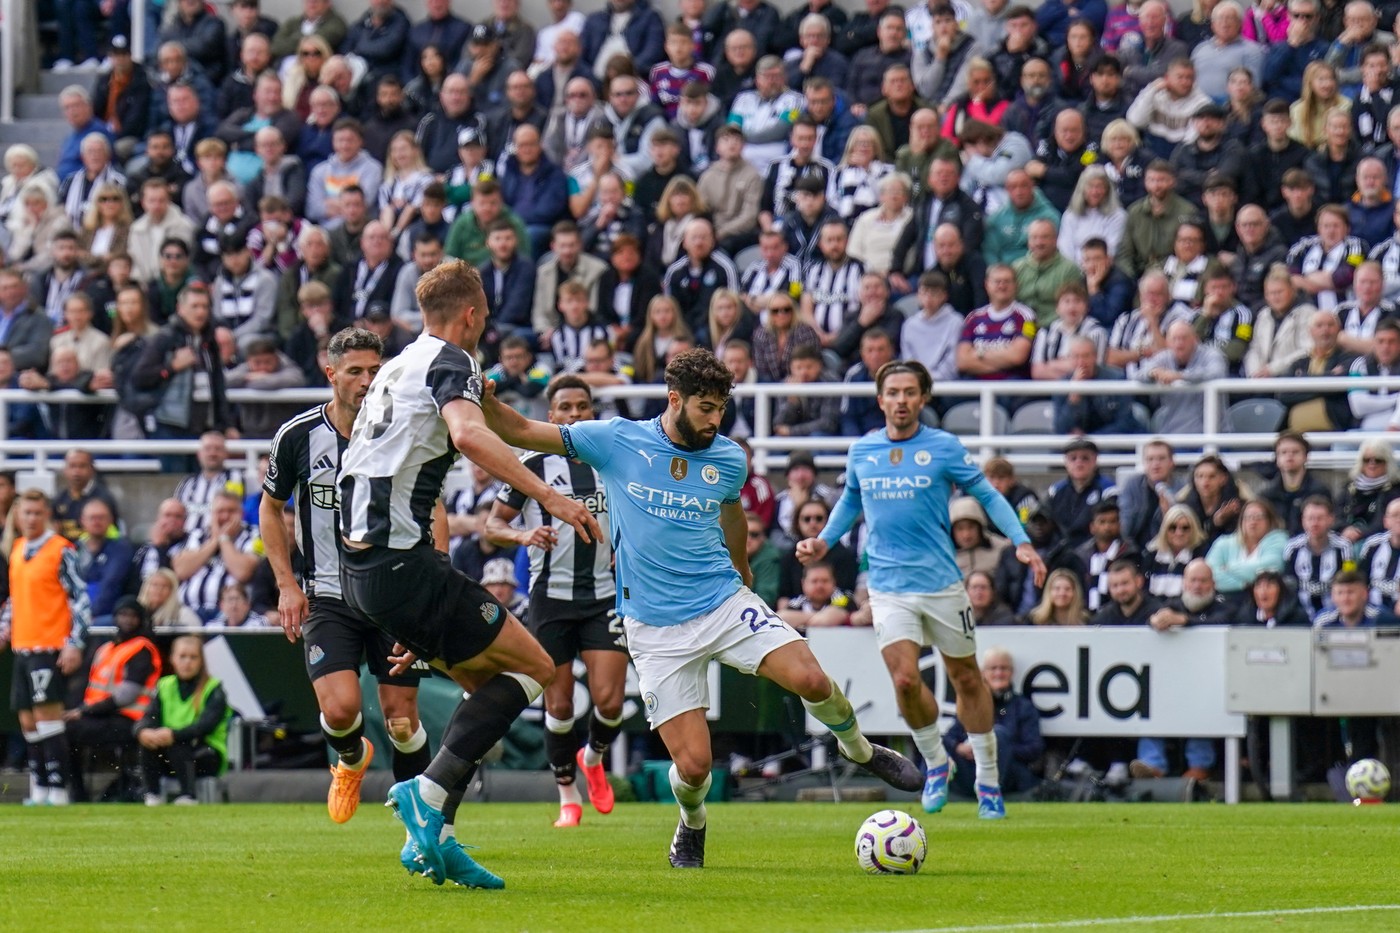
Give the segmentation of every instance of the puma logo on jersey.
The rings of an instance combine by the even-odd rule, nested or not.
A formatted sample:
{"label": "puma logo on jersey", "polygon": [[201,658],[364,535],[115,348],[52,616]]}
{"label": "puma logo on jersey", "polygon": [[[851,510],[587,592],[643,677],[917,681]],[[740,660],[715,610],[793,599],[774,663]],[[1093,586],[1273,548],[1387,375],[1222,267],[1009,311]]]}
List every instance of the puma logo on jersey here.
{"label": "puma logo on jersey", "polygon": [[871,463],[878,465],[879,461],[878,457],[871,455],[866,455],[866,460]]}
{"label": "puma logo on jersey", "polygon": [[328,455],[324,455],[312,465],[312,471],[319,471],[336,470],[336,465]]}
{"label": "puma logo on jersey", "polygon": [[644,450],[638,448],[637,451],[641,456],[647,460],[649,466],[654,465],[654,461],[658,455],[656,454],[649,454]]}

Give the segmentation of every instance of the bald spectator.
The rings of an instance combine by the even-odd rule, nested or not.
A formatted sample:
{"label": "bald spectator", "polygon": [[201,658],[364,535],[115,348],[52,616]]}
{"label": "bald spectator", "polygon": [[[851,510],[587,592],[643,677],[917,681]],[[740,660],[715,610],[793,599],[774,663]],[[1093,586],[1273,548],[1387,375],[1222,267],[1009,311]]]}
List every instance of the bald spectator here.
{"label": "bald spectator", "polygon": [[515,131],[519,128],[528,124],[543,134],[550,114],[537,99],[536,86],[525,70],[514,70],[507,75],[504,84],[504,100],[489,112],[485,119],[485,137],[487,145],[487,158],[493,162],[511,154]]}
{"label": "bald spectator", "polygon": [[[1299,377],[1320,376],[1347,376],[1356,357],[1339,344],[1341,325],[1335,310],[1319,309],[1313,314],[1308,327],[1312,345],[1308,354],[1295,359],[1284,375]],[[1287,425],[1289,430],[1299,432],[1348,430],[1352,425],[1353,419],[1346,392],[1330,392],[1302,391],[1278,394],[1277,399],[1289,408]]]}
{"label": "bald spectator", "polygon": [[[1224,378],[1229,370],[1223,353],[1211,346],[1201,346],[1192,323],[1179,319],[1169,326],[1166,333],[1167,348],[1140,364],[1138,380],[1165,385],[1195,385],[1207,381]],[[1203,407],[1200,394],[1187,392],[1159,395],[1158,415],[1153,425],[1162,434],[1195,434],[1204,431]]]}
{"label": "bald spectator", "polygon": [[1087,136],[1085,114],[1073,109],[1063,109],[1055,117],[1050,137],[1040,140],[1035,152],[1035,157],[1025,168],[1058,212],[1066,211],[1084,168],[1095,159],[1098,141]]}
{"label": "bald spectator", "polygon": [[64,487],[58,491],[53,500],[52,513],[58,532],[71,540],[77,541],[82,530],[80,521],[83,510],[89,503],[95,500],[106,504],[114,522],[118,514],[115,500],[96,469],[93,455],[88,450],[72,449],[64,455],[62,478]]}
{"label": "bald spectator", "polygon": [[459,163],[458,146],[459,133],[467,128],[480,134],[484,132],[484,124],[474,107],[471,89],[465,76],[454,73],[444,78],[438,96],[438,105],[423,117],[417,128],[417,139],[428,167],[436,173],[450,172]]}
{"label": "bald spectator", "polygon": [[334,310],[338,316],[356,319],[366,316],[372,309],[380,309],[387,316],[393,300],[393,292],[402,262],[393,251],[393,242],[388,229],[382,222],[375,220],[367,224],[360,240],[361,255],[358,262],[345,268],[333,289]]}
{"label": "bald spectator", "polygon": [[1270,224],[1265,210],[1257,204],[1245,204],[1235,215],[1235,228],[1239,242],[1228,268],[1237,282],[1239,298],[1247,307],[1258,308],[1264,299],[1265,279],[1273,266],[1286,260],[1288,248]]}

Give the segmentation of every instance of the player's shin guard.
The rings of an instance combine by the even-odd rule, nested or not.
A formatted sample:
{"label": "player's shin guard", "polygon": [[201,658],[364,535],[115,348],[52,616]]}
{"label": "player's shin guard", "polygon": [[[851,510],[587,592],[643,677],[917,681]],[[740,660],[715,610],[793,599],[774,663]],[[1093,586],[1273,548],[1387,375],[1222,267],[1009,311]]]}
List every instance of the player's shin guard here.
{"label": "player's shin guard", "polygon": [[707,817],[705,801],[712,783],[712,775],[708,774],[699,786],[689,784],[682,779],[674,763],[669,770],[670,787],[680,807],[682,820],[689,829],[697,830],[705,828]]}
{"label": "player's shin guard", "polygon": [[60,796],[66,800],[67,792],[68,764],[71,756],[64,723],[60,721],[43,721],[35,724],[35,733],[39,736],[43,763],[43,783],[49,790],[49,796],[51,803]]}
{"label": "player's shin guard", "polygon": [[410,719],[390,719],[387,724],[389,737],[394,749],[392,757],[392,766],[395,782],[405,781],[423,772],[431,761],[426,729],[420,722],[416,731],[409,733],[407,728]]}
{"label": "player's shin guard", "polygon": [[354,721],[347,729],[341,730],[332,729],[323,713],[320,718],[321,730],[328,744],[337,754],[344,766],[354,769],[360,762],[364,753],[364,727],[362,714],[357,713]]}
{"label": "player's shin guard", "polygon": [[999,787],[999,775],[997,738],[995,732],[977,734],[968,734],[968,741],[972,748],[976,771],[976,784],[987,787]]}
{"label": "player's shin guard", "polygon": [[588,768],[601,763],[604,754],[619,734],[623,718],[620,714],[616,719],[609,720],[603,716],[595,706],[589,721],[588,741],[584,753],[584,763]]}
{"label": "player's shin guard", "polygon": [[560,787],[575,785],[577,768],[575,759],[577,748],[574,728],[576,722],[575,718],[559,719],[547,714],[545,718],[545,751],[556,782]]}
{"label": "player's shin guard", "polygon": [[26,743],[27,761],[30,778],[30,791],[28,801],[35,804],[41,804],[47,800],[47,781],[44,764],[42,736],[36,731],[22,733]]}
{"label": "player's shin guard", "polygon": [[493,677],[457,707],[444,734],[441,748],[422,775],[442,788],[451,789],[475,771],[477,764],[506,733],[521,711],[543,691],[531,678],[507,672]]}
{"label": "player's shin guard", "polygon": [[827,699],[814,703],[804,699],[803,705],[811,715],[830,730],[847,756],[856,763],[865,763],[872,759],[874,751],[869,742],[863,735],[856,720],[852,705],[834,681],[830,681],[831,693]]}

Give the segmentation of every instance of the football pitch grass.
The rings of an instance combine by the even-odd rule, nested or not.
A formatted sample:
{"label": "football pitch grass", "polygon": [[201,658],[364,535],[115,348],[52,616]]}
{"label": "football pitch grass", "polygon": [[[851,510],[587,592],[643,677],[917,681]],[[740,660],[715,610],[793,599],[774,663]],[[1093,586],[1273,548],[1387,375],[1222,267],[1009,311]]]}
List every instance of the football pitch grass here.
{"label": "football pitch grass", "polygon": [[0,808],[0,930],[356,930],[687,931],[889,931],[1077,929],[1231,931],[1395,931],[1400,925],[1400,806],[1012,804],[1005,823],[978,822],[971,804],[954,804],[936,817],[911,809],[928,831],[930,856],[918,876],[866,876],[854,864],[855,829],[879,804],[712,804],[706,869],[672,871],[665,856],[677,812],[670,804],[622,804],[607,818],[586,809],[581,828],[552,829],[553,807],[533,804],[469,804],[459,825],[481,862],[507,880],[505,892],[442,887],[406,874],[396,861],[403,830],[386,809],[367,801],[349,825],[330,824],[323,807],[286,804],[148,808],[114,805],[48,809]]}

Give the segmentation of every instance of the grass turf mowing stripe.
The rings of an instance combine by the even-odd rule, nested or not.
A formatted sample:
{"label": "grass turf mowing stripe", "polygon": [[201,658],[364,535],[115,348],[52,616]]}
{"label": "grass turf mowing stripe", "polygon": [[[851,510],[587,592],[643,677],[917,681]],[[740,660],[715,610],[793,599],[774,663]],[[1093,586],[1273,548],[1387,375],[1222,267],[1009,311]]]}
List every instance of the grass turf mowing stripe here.
{"label": "grass turf mowing stripe", "polygon": [[1400,905],[1358,905],[1354,906],[1321,907],[1250,911],[1238,911],[1167,915],[1096,918],[1062,921],[960,926],[947,926],[905,931],[899,933],[996,933],[1000,931],[1065,929],[1136,924],[1153,924],[1200,920],[1212,920],[1355,913],[1381,911],[1400,911]]}

